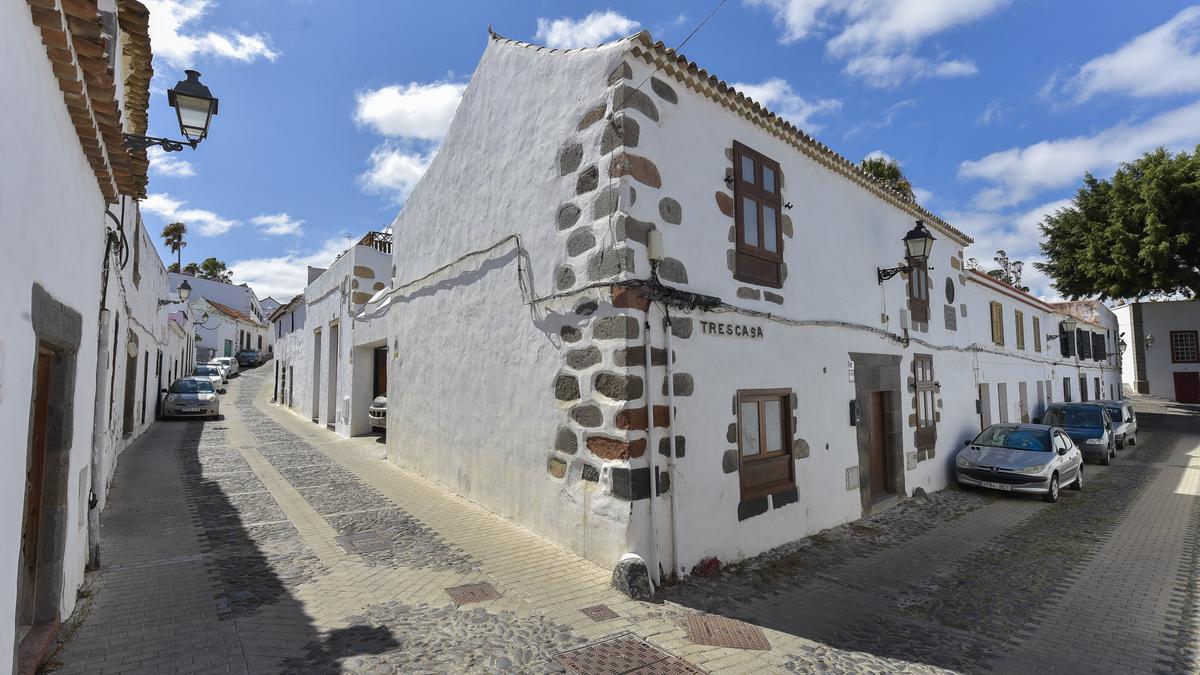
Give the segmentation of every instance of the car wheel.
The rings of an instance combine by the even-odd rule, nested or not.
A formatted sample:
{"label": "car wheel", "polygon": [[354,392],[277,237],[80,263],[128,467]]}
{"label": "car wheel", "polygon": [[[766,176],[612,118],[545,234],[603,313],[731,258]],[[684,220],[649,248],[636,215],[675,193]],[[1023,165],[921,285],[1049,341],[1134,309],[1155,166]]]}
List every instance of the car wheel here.
{"label": "car wheel", "polygon": [[1116,440],[1116,449],[1121,450],[1119,449],[1124,449],[1126,442],[1123,436]]}
{"label": "car wheel", "polygon": [[1136,445],[1136,435],[1132,437],[1127,441],[1129,445]]}
{"label": "car wheel", "polygon": [[1112,457],[1113,452],[1111,448],[1109,448],[1104,457],[1100,460],[1100,464],[1106,466],[1110,465]]}
{"label": "car wheel", "polygon": [[1080,491],[1083,489],[1084,481],[1084,469],[1082,463],[1081,463],[1078,469],[1077,476],[1076,480],[1070,485],[1071,490]]}
{"label": "car wheel", "polygon": [[1049,503],[1056,503],[1059,498],[1059,492],[1060,488],[1059,483],[1059,478],[1057,472],[1051,478],[1048,491],[1043,496],[1043,500]]}

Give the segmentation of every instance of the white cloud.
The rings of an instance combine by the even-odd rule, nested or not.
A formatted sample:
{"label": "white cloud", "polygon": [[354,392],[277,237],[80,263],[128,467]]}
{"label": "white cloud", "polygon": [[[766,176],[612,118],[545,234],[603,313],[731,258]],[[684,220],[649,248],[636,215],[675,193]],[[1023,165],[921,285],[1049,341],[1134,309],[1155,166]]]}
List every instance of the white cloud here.
{"label": "white cloud", "polygon": [[356,94],[355,123],[370,128],[378,134],[395,137],[408,137],[439,141],[447,132],[467,85],[442,81],[422,84],[414,82],[404,85],[393,85]]}
{"label": "white cloud", "polygon": [[881,159],[889,162],[894,161],[899,165],[901,163],[893,157],[879,148],[868,153],[867,154],[864,159]]}
{"label": "white cloud", "polygon": [[1007,4],[1008,0],[745,0],[749,5],[767,7],[783,30],[781,42],[789,43],[827,33],[834,33],[825,46],[830,55],[847,61],[845,73],[863,78],[868,85],[879,87],[893,87],[914,79],[970,76],[977,72],[976,64],[966,59],[931,59],[915,53],[923,41],[945,31],[980,20]]}
{"label": "white cloud", "polygon": [[285,212],[271,215],[265,214],[257,216],[251,219],[252,223],[259,226],[264,234],[271,235],[282,235],[293,234],[298,235],[303,233],[302,226],[305,220],[294,220]]}
{"label": "white cloud", "polygon": [[577,20],[566,17],[556,19],[538,18],[536,39],[550,48],[569,49],[594,46],[605,42],[615,37],[621,37],[632,33],[639,27],[638,23],[618,13],[609,10],[602,12],[592,12],[582,19]]}
{"label": "white cloud", "polygon": [[836,99],[822,99],[810,101],[796,94],[788,82],[780,78],[772,78],[759,83],[734,83],[732,86],[757,102],[771,109],[785,119],[800,127],[816,133],[821,126],[813,119],[818,116],[835,113],[841,109],[841,102]]}
{"label": "white cloud", "polygon": [[195,172],[190,162],[181,159],[156,147],[150,147],[147,152],[149,163],[149,171],[156,175],[175,177],[187,177],[194,176]]}
{"label": "white cloud", "polygon": [[1004,112],[1001,99],[996,99],[988,103],[988,104],[977,119],[978,125],[986,126],[996,122],[1002,121],[1004,116]]}
{"label": "white cloud", "polygon": [[415,186],[429,166],[436,152],[436,148],[424,153],[408,149],[394,143],[384,143],[373,150],[369,158],[369,167],[359,178],[360,183],[368,192],[392,195],[396,201],[403,201]]}
{"label": "white cloud", "polygon": [[1111,93],[1124,94],[1140,98],[1200,92],[1200,6],[1192,6],[1181,11],[1165,23],[1136,37],[1115,51],[1090,60],[1064,86],[1065,91],[1078,104],[1098,94]]}
{"label": "white cloud", "polygon": [[244,62],[250,62],[262,57],[273,62],[280,54],[269,45],[270,37],[262,33],[247,34],[235,31],[191,31],[189,25],[195,23],[211,10],[213,3],[209,0],[143,0],[149,11],[149,32],[155,59],[162,60],[176,68],[192,68],[197,57],[212,56]]}
{"label": "white cloud", "polygon": [[1033,197],[1043,190],[1064,187],[1080,180],[1085,171],[1095,172],[1113,170],[1121,161],[1132,161],[1145,152],[1162,145],[1175,151],[1200,142],[1200,101],[1188,105],[1166,112],[1139,124],[1120,124],[1093,135],[1043,141],[1023,148],[1013,148],[961,163],[958,172],[960,177],[983,179],[994,184],[975,195],[974,202],[977,207],[989,210],[1013,206]]}
{"label": "white cloud", "polygon": [[934,198],[934,193],[929,190],[914,186],[913,188],[914,198],[917,203],[928,207]]}
{"label": "white cloud", "polygon": [[149,195],[139,203],[142,209],[160,216],[165,220],[173,222],[182,222],[188,226],[190,232],[194,232],[202,236],[214,236],[223,234],[236,225],[238,221],[224,218],[211,211],[199,209],[185,209],[186,202],[174,199],[165,193],[157,193]]}
{"label": "white cloud", "polygon": [[289,252],[283,256],[238,260],[229,265],[235,283],[248,283],[260,297],[290,298],[302,291],[307,283],[307,266],[328,268],[337,256],[348,248],[347,240],[330,239],[323,242],[320,249],[307,254],[296,252]]}

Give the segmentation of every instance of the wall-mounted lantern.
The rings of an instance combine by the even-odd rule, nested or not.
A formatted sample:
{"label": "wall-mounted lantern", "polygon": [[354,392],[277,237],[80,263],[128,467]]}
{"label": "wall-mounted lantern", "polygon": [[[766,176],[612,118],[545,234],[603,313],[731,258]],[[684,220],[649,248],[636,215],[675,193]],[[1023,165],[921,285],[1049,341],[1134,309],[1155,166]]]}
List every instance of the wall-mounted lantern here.
{"label": "wall-mounted lantern", "polygon": [[178,299],[159,300],[158,303],[159,307],[165,305],[185,302],[190,296],[191,288],[186,280],[181,283],[177,289]]}
{"label": "wall-mounted lantern", "polygon": [[1119,353],[1123,354],[1126,350],[1128,346],[1127,342],[1123,338],[1118,341],[1118,349]]}
{"label": "wall-mounted lantern", "polygon": [[1152,347],[1156,340],[1155,336],[1152,334],[1147,334],[1144,339],[1145,344],[1146,348]]}
{"label": "wall-mounted lantern", "polygon": [[200,73],[193,70],[185,70],[186,79],[180,81],[167,92],[169,105],[176,109],[180,130],[187,140],[181,141],[163,138],[142,136],[127,134],[123,135],[126,146],[131,149],[145,149],[155,145],[168,152],[182,150],[185,145],[195,149],[198,144],[207,137],[212,117],[218,113],[218,99],[212,96],[210,91],[200,80]]}
{"label": "wall-mounted lantern", "polygon": [[902,272],[907,272],[911,270],[914,264],[922,264],[926,262],[930,253],[935,239],[921,220],[917,220],[915,227],[908,232],[902,240],[905,246],[907,265],[890,268],[877,268],[877,279],[880,284]]}

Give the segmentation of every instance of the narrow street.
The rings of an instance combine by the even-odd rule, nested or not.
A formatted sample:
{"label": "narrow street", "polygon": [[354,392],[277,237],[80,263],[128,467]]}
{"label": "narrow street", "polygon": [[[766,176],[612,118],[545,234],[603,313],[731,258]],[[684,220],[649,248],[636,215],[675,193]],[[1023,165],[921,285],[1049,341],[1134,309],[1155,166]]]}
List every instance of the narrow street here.
{"label": "narrow street", "polygon": [[[269,404],[270,365],[234,377],[222,406],[223,421],[158,423],[122,456],[103,522],[102,570],[89,578],[48,667],[59,673],[269,672],[565,672],[555,653],[627,631],[674,656],[652,672],[895,672],[1193,672],[1198,621],[1196,575],[1200,557],[1200,419],[1186,411],[1142,415],[1139,439],[1109,468],[1090,465],[1084,492],[1065,491],[1059,505],[949,489],[754,559],[712,578],[693,578],[666,592],[666,603],[633,602],[610,587],[610,573],[384,460],[377,438],[344,439]],[[771,650],[742,650],[696,644],[689,640],[685,619],[699,611],[737,618],[764,627]],[[445,589],[482,582],[492,585],[484,600],[456,605]],[[596,621],[581,609],[610,608],[617,618]]]}

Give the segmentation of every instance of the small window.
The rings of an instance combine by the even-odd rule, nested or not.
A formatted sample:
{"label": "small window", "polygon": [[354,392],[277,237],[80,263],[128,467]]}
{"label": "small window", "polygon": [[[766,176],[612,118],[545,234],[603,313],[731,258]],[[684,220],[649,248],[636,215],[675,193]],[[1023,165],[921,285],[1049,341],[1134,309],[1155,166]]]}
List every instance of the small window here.
{"label": "small window", "polygon": [[992,340],[994,344],[1001,346],[1005,344],[1004,340],[1003,319],[1003,308],[1001,303],[994,301],[990,303]]}
{"label": "small window", "polygon": [[743,500],[755,499],[794,486],[794,466],[791,447],[791,389],[771,389],[767,390],[743,390],[738,392],[738,416],[741,496]]}
{"label": "small window", "polygon": [[1076,344],[1078,352],[1078,357],[1082,360],[1091,360],[1091,333],[1080,328],[1076,328]]}
{"label": "small window", "polygon": [[1016,349],[1025,350],[1024,316],[1022,311],[1018,310],[1014,310],[1014,326],[1016,334]]}
{"label": "small window", "polygon": [[932,449],[936,443],[936,384],[934,378],[932,355],[916,354],[913,358],[914,387],[916,399],[916,413],[917,425],[915,443],[918,450],[925,450]]}
{"label": "small window", "polygon": [[744,282],[776,288],[782,287],[782,227],[780,227],[782,202],[778,187],[778,163],[738,142],[734,142],[736,175],[734,184],[736,233],[736,251],[735,278]]}
{"label": "small window", "polygon": [[1200,344],[1198,344],[1198,331],[1170,331],[1170,340],[1171,359],[1173,363],[1191,363],[1200,361]]}
{"label": "small window", "polygon": [[912,321],[924,323],[929,321],[929,282],[927,261],[910,262],[908,278],[909,309]]}
{"label": "small window", "polygon": [[1032,324],[1034,343],[1034,348],[1035,352],[1041,352],[1041,337],[1040,318],[1035,315],[1032,319]]}
{"label": "small window", "polygon": [[1103,361],[1107,358],[1106,335],[1094,332],[1091,334],[1092,344],[1092,358],[1096,361]]}

